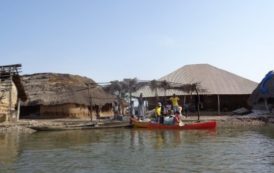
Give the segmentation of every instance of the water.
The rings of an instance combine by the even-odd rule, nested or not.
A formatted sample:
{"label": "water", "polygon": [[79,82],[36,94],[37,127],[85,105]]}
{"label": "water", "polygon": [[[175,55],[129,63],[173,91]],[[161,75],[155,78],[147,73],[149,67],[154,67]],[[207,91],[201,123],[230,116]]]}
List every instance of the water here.
{"label": "water", "polygon": [[96,130],[52,132],[43,132],[31,134],[19,135],[18,134],[0,135],[0,173],[18,172],[19,173],[88,173],[92,172],[101,173],[176,173],[184,172],[205,173],[250,173],[254,172],[267,173],[274,172],[274,127],[257,127],[255,128],[219,128],[215,131],[180,131],[164,130],[120,129]]}

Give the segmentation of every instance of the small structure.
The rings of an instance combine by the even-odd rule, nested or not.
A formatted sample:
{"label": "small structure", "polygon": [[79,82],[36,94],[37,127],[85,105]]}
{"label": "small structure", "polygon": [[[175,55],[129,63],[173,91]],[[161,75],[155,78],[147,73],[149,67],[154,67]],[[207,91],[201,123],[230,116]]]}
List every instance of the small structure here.
{"label": "small structure", "polygon": [[198,96],[194,93],[189,93],[181,91],[175,90],[165,90],[163,89],[156,92],[151,90],[151,87],[147,86],[140,89],[133,95],[138,96],[141,92],[143,95],[149,102],[149,107],[154,101],[155,97],[160,99],[158,100],[164,100],[165,97],[169,97],[175,94],[180,97],[180,104],[183,105],[186,103],[193,106],[192,110],[193,109],[198,109],[197,107],[198,99],[200,102],[200,109],[206,111],[218,111],[219,115],[221,111],[225,112],[234,110],[241,107],[248,107],[247,100],[248,98],[257,85],[257,83],[239,76],[235,74],[229,72],[207,64],[196,64],[192,65],[188,65],[184,66],[169,74],[160,78],[159,81],[166,81],[172,84],[191,84],[198,83],[203,90],[204,91],[200,91]]}
{"label": "small structure", "polygon": [[115,97],[107,93],[99,86],[92,80],[88,78],[76,75],[65,74],[51,73],[37,73],[39,74],[24,75],[22,81],[26,91],[28,98],[26,102],[22,104],[21,111],[22,117],[41,118],[64,118],[68,117],[73,118],[90,118],[93,120],[97,118],[109,116],[113,116],[112,104]]}
{"label": "small structure", "polygon": [[24,89],[21,83],[21,79],[19,75],[19,74],[21,70],[21,64],[12,64],[14,65],[10,65],[0,66],[0,122],[7,121],[16,121],[19,119],[20,109],[20,105],[21,101],[25,101],[26,99],[26,95],[24,91]]}
{"label": "small structure", "polygon": [[254,108],[252,109],[265,110],[269,112],[273,112],[272,111],[274,104],[274,71],[271,71],[266,74],[266,75],[256,88],[252,93],[248,100],[249,104]]}

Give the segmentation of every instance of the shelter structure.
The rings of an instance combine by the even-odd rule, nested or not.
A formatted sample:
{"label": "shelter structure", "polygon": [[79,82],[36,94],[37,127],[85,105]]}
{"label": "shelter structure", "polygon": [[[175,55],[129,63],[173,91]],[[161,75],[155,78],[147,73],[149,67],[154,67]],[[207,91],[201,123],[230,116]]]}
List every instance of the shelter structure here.
{"label": "shelter structure", "polygon": [[266,75],[262,80],[257,87],[252,93],[248,101],[251,106],[255,109],[261,109],[266,110],[270,112],[272,112],[272,111],[274,104],[274,71],[271,71],[266,74]]}
{"label": "shelter structure", "polygon": [[107,93],[103,90],[101,86],[97,85],[93,80],[86,77],[76,75],[53,73],[38,73],[36,74],[28,75],[24,75],[22,80],[28,97],[27,101],[21,106],[22,117],[42,118],[64,118],[68,117],[75,118],[91,118],[91,120],[95,120],[97,118],[109,116],[113,116],[112,104],[116,98],[114,96]]}
{"label": "shelter structure", "polygon": [[197,103],[199,98],[201,104],[199,105],[201,110],[210,111],[218,111],[219,115],[221,111],[223,112],[230,111],[240,107],[244,107],[248,106],[247,101],[248,98],[257,85],[257,83],[227,71],[218,68],[208,64],[195,64],[191,65],[187,65],[180,68],[171,73],[160,78],[159,81],[166,81],[172,84],[191,84],[198,83],[201,89],[199,96],[192,93],[187,93],[182,91],[174,90],[170,90],[164,91],[163,89],[158,90],[155,97],[155,91],[151,90],[151,87],[147,86],[142,88],[133,94],[137,95],[143,92],[143,96],[148,100],[150,106],[156,96],[157,97],[161,98],[170,97],[173,93],[180,97],[180,105],[184,106],[185,104],[191,105],[193,110],[197,109]]}
{"label": "shelter structure", "polygon": [[0,66],[0,120],[1,122],[6,121],[16,121],[19,119],[20,109],[20,105],[21,101],[25,101],[26,99],[26,95],[24,91],[24,89],[21,83],[21,79],[19,75],[20,74],[22,65],[20,64],[14,64],[10,65]]}

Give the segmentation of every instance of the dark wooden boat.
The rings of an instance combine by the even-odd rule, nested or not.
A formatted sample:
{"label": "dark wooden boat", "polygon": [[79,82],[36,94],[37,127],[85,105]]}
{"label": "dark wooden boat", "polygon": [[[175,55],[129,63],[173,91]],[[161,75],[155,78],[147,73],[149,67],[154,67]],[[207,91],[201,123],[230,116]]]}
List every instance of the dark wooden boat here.
{"label": "dark wooden boat", "polygon": [[39,131],[55,131],[72,130],[78,130],[95,129],[99,129],[114,128],[118,128],[131,127],[132,125],[127,121],[114,121],[116,122],[95,123],[90,124],[72,125],[56,125],[50,126],[52,125],[44,126],[35,126],[29,127],[32,129]]}
{"label": "dark wooden boat", "polygon": [[211,121],[199,122],[195,122],[187,123],[181,126],[177,125],[169,125],[161,124],[154,122],[145,122],[139,121],[136,119],[132,118],[131,120],[133,127],[140,128],[157,129],[174,129],[183,130],[200,129],[215,129],[217,125],[216,121]]}

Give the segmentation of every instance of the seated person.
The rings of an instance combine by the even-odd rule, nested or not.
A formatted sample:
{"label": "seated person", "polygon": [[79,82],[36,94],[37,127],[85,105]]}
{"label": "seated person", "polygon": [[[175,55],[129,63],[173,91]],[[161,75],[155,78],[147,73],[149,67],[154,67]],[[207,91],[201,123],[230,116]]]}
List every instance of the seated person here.
{"label": "seated person", "polygon": [[173,120],[174,120],[174,125],[183,126],[184,125],[182,121],[181,122],[182,118],[181,120],[181,116],[178,110],[177,112],[176,110],[175,115],[175,116]]}

